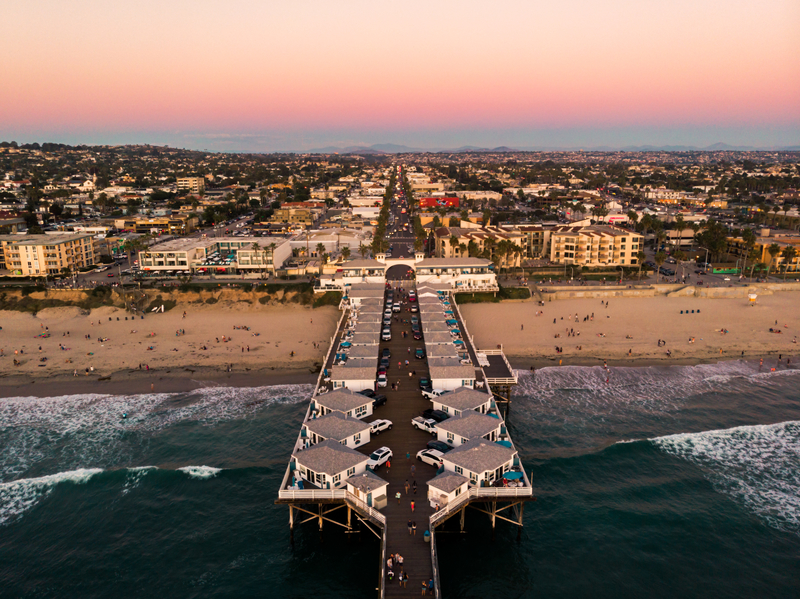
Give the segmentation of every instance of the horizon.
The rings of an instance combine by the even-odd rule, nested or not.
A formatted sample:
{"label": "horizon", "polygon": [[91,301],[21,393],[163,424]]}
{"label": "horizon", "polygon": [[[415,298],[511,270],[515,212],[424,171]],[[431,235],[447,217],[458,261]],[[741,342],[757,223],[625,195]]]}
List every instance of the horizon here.
{"label": "horizon", "polygon": [[129,6],[82,0],[69,4],[46,0],[36,4],[19,3],[8,7],[7,21],[16,23],[0,41],[3,54],[14,59],[4,63],[5,80],[13,83],[0,99],[0,137],[24,143],[41,142],[96,145],[150,144],[222,152],[305,152],[318,148],[396,144],[422,149],[501,146],[561,148],[651,146],[707,146],[721,142],[732,146],[781,147],[800,145],[800,40],[794,25],[800,21],[800,5],[790,0],[768,0],[760,5],[734,0],[721,11],[715,0],[682,0],[663,6],[642,6],[629,0],[537,6],[518,0],[492,7],[477,2],[428,4],[413,0],[399,7],[356,0],[343,8],[316,1],[300,6],[266,5],[250,0],[233,0],[223,12],[210,2],[159,2],[148,0]]}

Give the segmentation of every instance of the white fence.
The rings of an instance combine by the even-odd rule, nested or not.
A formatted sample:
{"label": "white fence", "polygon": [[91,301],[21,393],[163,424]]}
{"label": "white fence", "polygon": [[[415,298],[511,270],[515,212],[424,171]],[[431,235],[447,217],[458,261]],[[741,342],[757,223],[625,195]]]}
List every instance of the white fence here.
{"label": "white fence", "polygon": [[437,512],[431,515],[430,520],[430,524],[431,530],[441,521],[473,499],[481,498],[491,498],[500,500],[518,497],[532,497],[533,491],[529,485],[524,487],[473,487],[442,508]]}
{"label": "white fence", "polygon": [[333,500],[344,500],[347,493],[346,489],[280,489],[278,498],[299,501],[307,500],[309,501],[326,499]]}

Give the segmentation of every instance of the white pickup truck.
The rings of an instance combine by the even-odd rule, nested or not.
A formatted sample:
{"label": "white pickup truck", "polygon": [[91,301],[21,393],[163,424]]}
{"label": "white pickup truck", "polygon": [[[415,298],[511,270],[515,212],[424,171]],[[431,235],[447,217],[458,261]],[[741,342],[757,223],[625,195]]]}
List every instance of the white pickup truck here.
{"label": "white pickup truck", "polygon": [[446,391],[442,389],[423,390],[423,388],[422,392],[423,396],[430,400],[431,400],[444,394]]}
{"label": "white pickup truck", "polygon": [[436,434],[436,428],[437,422],[432,419],[425,419],[421,417],[415,417],[412,421],[412,425],[417,428],[424,431],[432,434]]}

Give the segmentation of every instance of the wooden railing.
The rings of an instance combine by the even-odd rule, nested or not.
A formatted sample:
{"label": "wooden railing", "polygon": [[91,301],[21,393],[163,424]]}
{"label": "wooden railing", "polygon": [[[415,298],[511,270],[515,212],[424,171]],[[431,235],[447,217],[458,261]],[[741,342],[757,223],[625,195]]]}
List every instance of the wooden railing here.
{"label": "wooden railing", "polygon": [[346,489],[281,489],[279,492],[279,499],[290,499],[295,501],[328,499],[333,500],[345,500],[347,492]]}
{"label": "wooden railing", "polygon": [[430,535],[432,571],[433,576],[432,576],[434,584],[434,595],[436,599],[440,599],[441,595],[440,576],[436,543],[436,537],[434,528],[430,525]]}
{"label": "wooden railing", "polygon": [[460,495],[454,500],[433,514],[429,518],[431,531],[440,522],[467,503],[472,499],[483,498],[496,498],[500,499],[516,497],[532,496],[533,492],[532,488],[528,484],[527,478],[525,476],[526,486],[522,487],[470,487],[467,492]]}
{"label": "wooden railing", "polygon": [[365,513],[369,519],[370,519],[376,524],[382,527],[386,527],[386,520],[385,516],[362,500],[349,492],[346,492],[345,501],[358,511]]}

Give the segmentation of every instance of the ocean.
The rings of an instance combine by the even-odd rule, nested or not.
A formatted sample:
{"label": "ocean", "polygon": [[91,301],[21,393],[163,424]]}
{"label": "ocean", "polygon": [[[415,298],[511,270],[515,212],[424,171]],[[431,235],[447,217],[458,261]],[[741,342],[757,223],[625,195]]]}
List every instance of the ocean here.
{"label": "ocean", "polygon": [[[494,540],[487,515],[468,509],[465,534],[437,534],[444,597],[799,597],[800,588],[800,370],[759,371],[758,363],[733,361],[713,365],[633,368],[567,367],[522,372],[508,416],[509,430],[533,479],[537,501],[527,505],[520,540],[515,526],[499,521]],[[310,597],[375,597],[378,541],[368,533],[349,535],[329,525],[321,536],[314,524],[299,527],[290,543],[287,507],[273,504],[312,389],[308,384],[253,388],[208,387],[185,393],[120,396],[96,395],[0,399],[0,597]]]}

